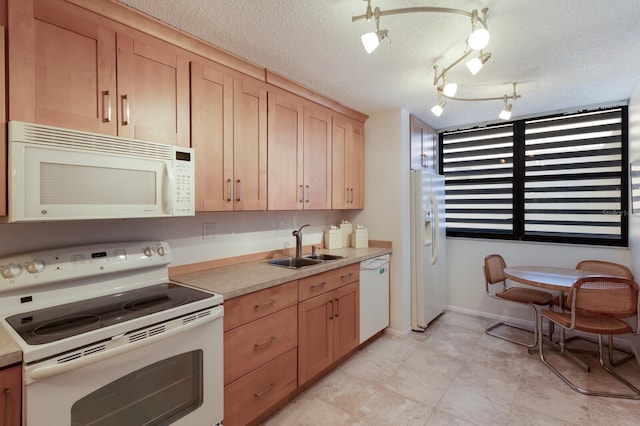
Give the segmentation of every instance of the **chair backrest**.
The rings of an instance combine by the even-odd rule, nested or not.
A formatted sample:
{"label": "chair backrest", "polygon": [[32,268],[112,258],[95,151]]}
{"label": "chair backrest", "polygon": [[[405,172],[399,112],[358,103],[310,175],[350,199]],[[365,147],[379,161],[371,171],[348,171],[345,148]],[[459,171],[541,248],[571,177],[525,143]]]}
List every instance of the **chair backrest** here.
{"label": "chair backrest", "polygon": [[584,260],[577,263],[576,269],[582,270],[586,270],[600,273],[604,274],[617,276],[626,278],[633,279],[633,276],[631,270],[625,266],[617,263],[605,261],[597,260]]}
{"label": "chair backrest", "polygon": [[620,277],[613,277],[591,276],[578,279],[573,285],[569,291],[567,304],[578,313],[585,314],[600,314],[622,318],[627,318],[636,315],[638,307],[638,286],[633,280]]}
{"label": "chair backrest", "polygon": [[487,255],[484,259],[484,267],[485,281],[489,284],[494,284],[500,282],[504,282],[506,279],[503,269],[506,268],[506,264],[502,256],[498,254]]}

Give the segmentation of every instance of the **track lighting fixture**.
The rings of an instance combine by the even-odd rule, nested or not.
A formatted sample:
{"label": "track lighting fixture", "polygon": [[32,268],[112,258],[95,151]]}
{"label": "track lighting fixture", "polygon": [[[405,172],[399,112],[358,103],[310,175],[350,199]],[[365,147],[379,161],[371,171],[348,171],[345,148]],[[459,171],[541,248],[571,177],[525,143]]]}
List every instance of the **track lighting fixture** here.
{"label": "track lighting fixture", "polygon": [[[484,48],[488,44],[490,37],[486,22],[486,14],[488,7],[481,10],[482,17],[476,9],[470,12],[459,9],[435,7],[415,7],[387,10],[383,11],[378,7],[372,9],[371,4],[371,0],[363,0],[367,2],[367,8],[365,14],[356,16],[352,16],[352,22],[363,20],[370,21],[375,18],[376,26],[376,31],[368,34],[376,34],[378,43],[389,35],[387,30],[379,31],[379,21],[381,16],[423,12],[456,14],[466,16],[471,19],[471,32],[466,41],[468,46],[473,50],[479,50]],[[374,50],[377,45],[370,51],[365,44],[365,48],[369,54]],[[373,36],[367,36],[368,39],[374,40]],[[364,43],[364,35],[362,38]]]}
{"label": "track lighting fixture", "polygon": [[374,12],[372,12],[370,2],[370,0],[367,0],[368,2],[367,10],[365,15],[365,19],[370,22],[373,17],[375,19],[376,31],[367,33],[361,36],[362,43],[367,53],[370,54],[378,47],[380,42],[385,39],[389,40],[388,37],[388,30],[380,30],[379,26],[380,10],[377,6]]}
{"label": "track lighting fixture", "polygon": [[482,68],[491,56],[491,52],[483,53],[480,50],[480,55],[471,59],[466,62],[466,66],[472,75],[476,75]]}
{"label": "track lighting fixture", "polygon": [[[505,108],[500,112],[499,117],[501,119],[506,120],[510,120],[511,117],[511,113],[512,105],[508,103],[508,98],[505,94],[504,99]],[[514,85],[514,94],[515,92],[515,83]]]}
{"label": "track lighting fixture", "polygon": [[460,9],[433,7],[413,7],[381,11],[379,7],[371,8],[371,0],[363,0],[367,2],[365,15],[352,16],[352,22],[363,20],[370,21],[375,19],[376,31],[362,35],[362,41],[367,53],[372,53],[378,46],[381,41],[388,38],[389,30],[380,30],[379,23],[381,16],[426,12],[457,14],[470,18],[471,24],[471,31],[466,40],[466,47],[463,55],[438,73],[438,65],[434,66],[435,72],[434,81],[438,102],[431,110],[433,114],[439,117],[442,113],[446,104],[444,98],[457,101],[489,101],[504,100],[505,107],[498,117],[506,120],[510,120],[512,106],[507,100],[516,100],[522,96],[516,93],[516,83],[513,83],[513,94],[498,97],[472,98],[456,97],[458,84],[450,82],[445,82],[446,73],[455,66],[475,52],[478,52],[477,56],[467,60],[465,64],[472,75],[476,75],[490,58],[492,54],[482,50],[488,45],[490,38],[486,18],[488,8],[484,8],[479,11],[475,9],[470,12]]}

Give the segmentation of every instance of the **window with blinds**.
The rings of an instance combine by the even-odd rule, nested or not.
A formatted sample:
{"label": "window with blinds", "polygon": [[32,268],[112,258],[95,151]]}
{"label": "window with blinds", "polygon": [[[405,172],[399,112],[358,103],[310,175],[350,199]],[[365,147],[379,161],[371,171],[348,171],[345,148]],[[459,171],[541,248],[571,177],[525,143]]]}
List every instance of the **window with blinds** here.
{"label": "window with blinds", "polygon": [[628,183],[627,138],[627,107],[612,109],[517,121],[503,125],[441,134],[442,154],[442,171],[446,179],[447,235],[627,246],[627,187]]}

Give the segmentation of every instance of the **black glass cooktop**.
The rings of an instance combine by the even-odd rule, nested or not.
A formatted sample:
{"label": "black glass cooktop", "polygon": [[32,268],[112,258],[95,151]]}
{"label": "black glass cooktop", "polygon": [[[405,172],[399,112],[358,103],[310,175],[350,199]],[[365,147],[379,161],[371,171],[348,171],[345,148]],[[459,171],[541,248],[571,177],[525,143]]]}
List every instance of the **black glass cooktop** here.
{"label": "black glass cooktop", "polygon": [[23,313],[8,317],[7,321],[20,336],[30,345],[44,344],[94,330],[180,306],[188,303],[213,297],[213,294],[183,286],[175,283],[164,283],[143,288],[75,302]]}

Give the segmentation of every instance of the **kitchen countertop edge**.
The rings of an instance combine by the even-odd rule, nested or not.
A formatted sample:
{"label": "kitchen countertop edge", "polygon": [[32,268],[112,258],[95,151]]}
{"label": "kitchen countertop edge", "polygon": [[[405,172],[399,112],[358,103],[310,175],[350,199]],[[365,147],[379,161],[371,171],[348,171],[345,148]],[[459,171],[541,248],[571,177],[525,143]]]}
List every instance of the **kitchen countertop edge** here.
{"label": "kitchen countertop edge", "polygon": [[257,291],[269,288],[274,286],[356,263],[376,257],[392,253],[392,248],[372,247],[364,248],[346,248],[327,250],[322,250],[321,253],[344,256],[343,259],[329,261],[316,265],[295,269],[269,265],[267,260],[248,262],[234,265],[171,276],[171,280],[190,286],[220,294],[227,300]]}

